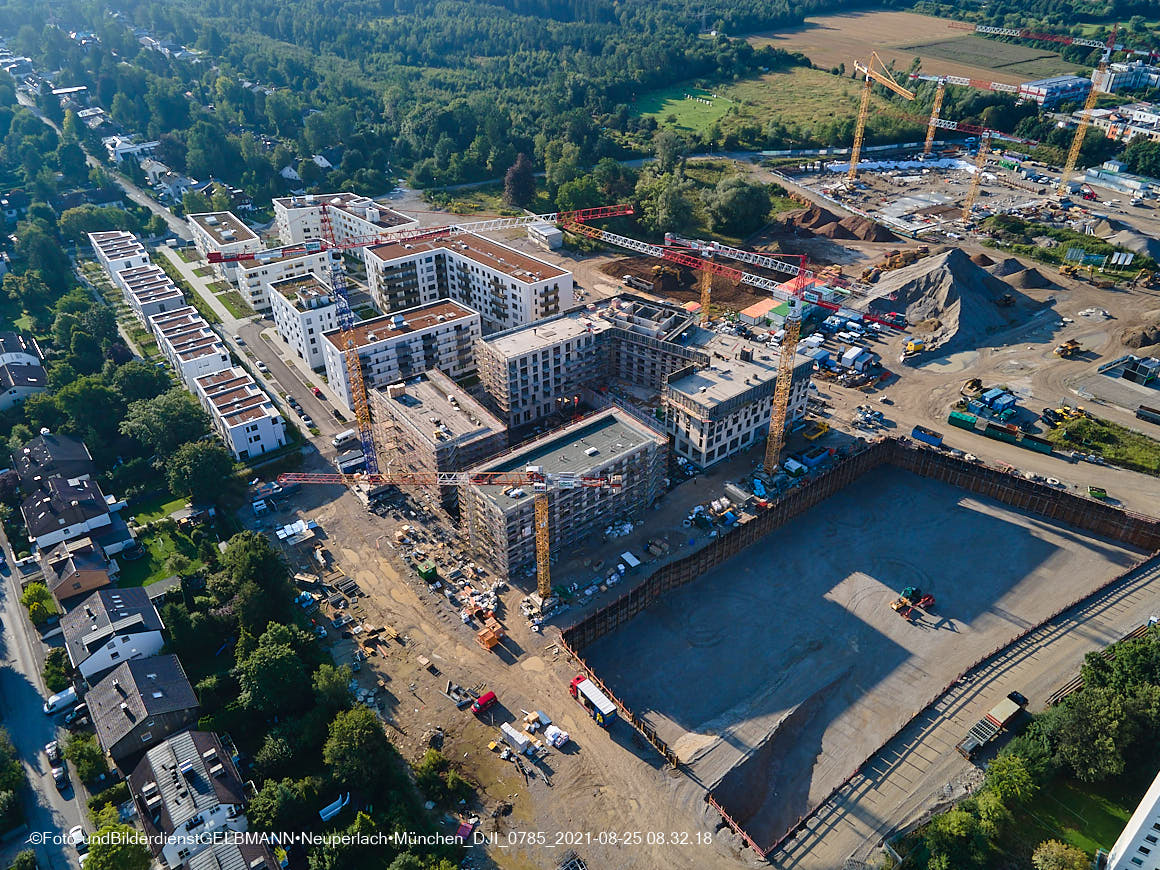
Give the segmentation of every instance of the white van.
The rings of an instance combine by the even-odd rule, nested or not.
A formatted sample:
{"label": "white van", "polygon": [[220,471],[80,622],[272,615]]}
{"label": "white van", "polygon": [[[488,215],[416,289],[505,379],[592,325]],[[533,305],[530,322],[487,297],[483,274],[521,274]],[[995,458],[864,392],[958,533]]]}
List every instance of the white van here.
{"label": "white van", "polygon": [[355,429],[349,429],[341,432],[334,436],[332,440],[332,444],[335,448],[339,448],[358,440],[358,431]]}
{"label": "white van", "polygon": [[50,715],[69,709],[77,703],[78,699],[76,691],[74,687],[70,687],[59,693],[50,696],[43,706],[43,710],[45,714]]}

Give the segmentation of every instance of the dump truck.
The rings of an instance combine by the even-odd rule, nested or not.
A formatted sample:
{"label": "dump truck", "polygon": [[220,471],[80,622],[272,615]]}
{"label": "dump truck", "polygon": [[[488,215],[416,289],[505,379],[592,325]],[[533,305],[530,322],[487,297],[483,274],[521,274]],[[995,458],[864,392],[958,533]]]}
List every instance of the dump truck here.
{"label": "dump truck", "polygon": [[1054,348],[1054,354],[1064,359],[1068,359],[1083,352],[1084,348],[1076,339],[1070,339]]}
{"label": "dump truck", "polygon": [[1027,702],[1022,695],[1012,692],[995,706],[969,730],[968,735],[954,747],[968,761],[986,744],[995,738],[1025,707]]}

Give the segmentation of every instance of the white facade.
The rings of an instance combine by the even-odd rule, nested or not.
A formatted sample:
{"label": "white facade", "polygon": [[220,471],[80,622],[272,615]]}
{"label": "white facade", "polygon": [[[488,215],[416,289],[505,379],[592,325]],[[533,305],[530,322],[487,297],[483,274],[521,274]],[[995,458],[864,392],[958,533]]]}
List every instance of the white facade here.
{"label": "white facade", "polygon": [[111,669],[124,661],[151,657],[160,654],[164,647],[164,640],[161,630],[148,630],[144,631],[125,631],[110,637],[107,643],[93,652],[76,667],[85,679],[89,680],[95,675]]}
{"label": "white facade", "polygon": [[152,318],[152,323],[159,347],[183,383],[192,391],[197,378],[230,368],[230,357],[225,345],[204,319],[190,308],[186,308]]}
{"label": "white facade", "polygon": [[321,205],[326,204],[335,242],[342,243],[390,232],[399,232],[417,228],[419,221],[356,193],[337,193],[274,198],[275,224],[282,244],[289,245],[322,238]]}
{"label": "white facade", "polygon": [[456,300],[478,311],[489,331],[505,330],[553,316],[571,308],[574,303],[573,277],[570,272],[506,246],[474,234],[465,234],[445,239],[397,243],[365,248],[364,253],[369,289],[381,311],[395,311],[446,298]]}
{"label": "white facade", "polygon": [[114,276],[114,280],[122,289],[126,302],[140,321],[147,325],[152,317],[186,306],[184,296],[164,271],[152,265],[120,271]]}
{"label": "white facade", "polygon": [[[481,337],[480,317],[477,313],[455,302],[441,301],[413,309],[361,322],[356,326],[355,339],[367,389],[381,387],[435,368],[455,379],[475,371],[474,342]],[[330,385],[345,401],[348,408],[354,407],[341,345],[341,333],[335,331],[325,335],[322,344],[326,372]]]}
{"label": "white facade", "polygon": [[[258,253],[262,248],[261,240],[247,225],[231,212],[213,212],[187,215],[187,222],[191,230],[196,247],[201,254],[208,259],[211,253],[225,254]],[[213,272],[219,279],[234,282],[238,264],[234,262],[213,263]]]}
{"label": "white facade", "polygon": [[268,284],[268,293],[272,314],[279,336],[314,370],[325,366],[323,347],[326,342],[322,335],[338,328],[337,307],[332,289],[315,275],[308,275],[301,277],[287,278]]}
{"label": "white facade", "polygon": [[1106,864],[1106,870],[1160,870],[1160,774],[1158,774],[1109,853]]}
{"label": "white facade", "polygon": [[35,339],[17,332],[0,332],[0,365],[40,365],[42,361],[42,356]]}
{"label": "white facade", "polygon": [[47,375],[45,369],[37,363],[32,365],[18,364],[8,364],[0,365],[0,411],[6,411],[23,402],[29,397],[47,391]]}
{"label": "white facade", "polygon": [[330,272],[331,254],[325,250],[310,253],[273,259],[257,259],[253,261],[241,261],[236,264],[236,282],[241,295],[251,307],[260,312],[269,312],[272,304],[267,288],[272,282],[309,275],[327,276]]}
{"label": "white facade", "polygon": [[140,158],[152,153],[160,146],[159,141],[151,141],[140,143],[135,142],[131,137],[111,136],[102,140],[102,144],[105,146],[110,158],[115,163],[121,163],[126,157]]}
{"label": "white facade", "polygon": [[242,369],[234,367],[201,377],[194,381],[194,391],[212,418],[214,426],[235,459],[243,460],[260,456],[286,444],[285,422],[266,393],[256,385],[251,376]]}
{"label": "white facade", "polygon": [[132,233],[121,231],[108,231],[88,234],[89,241],[97,258],[112,279],[119,273],[123,270],[150,265],[150,259],[146,250]]}
{"label": "white facade", "polygon": [[1103,74],[1097,69],[1092,72],[1092,82],[1097,91],[1105,93],[1113,93],[1118,90],[1154,87],[1160,86],[1160,67],[1145,64],[1141,59],[1129,62],[1111,63]]}

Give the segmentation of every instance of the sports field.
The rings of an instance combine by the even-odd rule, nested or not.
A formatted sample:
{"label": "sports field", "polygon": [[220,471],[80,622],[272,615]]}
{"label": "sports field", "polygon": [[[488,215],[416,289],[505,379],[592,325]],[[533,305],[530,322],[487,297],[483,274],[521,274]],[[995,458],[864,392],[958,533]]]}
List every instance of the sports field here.
{"label": "sports field", "polygon": [[948,20],[907,12],[876,11],[849,13],[807,18],[804,25],[775,33],[755,34],[749,37],[750,42],[805,54],[817,67],[830,68],[843,64],[850,71],[855,60],[866,60],[874,50],[886,62],[893,62],[896,69],[907,71],[916,56],[921,59],[923,73],[963,76],[1012,84],[1052,75],[1076,72],[1077,67],[1064,61],[1058,54],[1033,47],[987,39],[951,28]]}

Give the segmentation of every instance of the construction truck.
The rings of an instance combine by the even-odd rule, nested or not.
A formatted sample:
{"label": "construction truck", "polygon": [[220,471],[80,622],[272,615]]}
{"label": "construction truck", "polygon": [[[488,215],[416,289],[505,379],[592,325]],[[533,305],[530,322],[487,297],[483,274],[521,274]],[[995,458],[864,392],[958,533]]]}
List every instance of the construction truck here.
{"label": "construction truck", "polygon": [[604,728],[608,728],[617,715],[617,707],[592,681],[583,674],[579,674],[571,682],[569,689],[570,693],[588,712],[597,724]]}
{"label": "construction truck", "polygon": [[1026,706],[1027,700],[1017,692],[1012,692],[995,706],[980,720],[972,726],[967,736],[954,747],[966,759],[971,760],[979,749],[996,737]]}
{"label": "construction truck", "polygon": [[810,421],[803,433],[806,440],[813,441],[823,436],[829,432],[830,427],[827,421]]}
{"label": "construction truck", "polygon": [[904,350],[904,356],[911,356],[919,353],[925,350],[926,348],[925,340],[916,338],[908,340]]}
{"label": "construction truck", "polygon": [[623,275],[622,280],[626,286],[636,289],[652,292],[654,288],[653,282],[650,282],[632,275]]}
{"label": "construction truck", "polygon": [[917,586],[907,586],[896,600],[891,603],[891,608],[907,621],[914,615],[916,609],[928,610],[934,606],[935,602],[934,596],[928,593],[924,594]]}
{"label": "construction truck", "polygon": [[1055,347],[1053,351],[1055,355],[1065,359],[1069,359],[1084,352],[1083,346],[1076,339],[1070,339],[1065,342]]}

